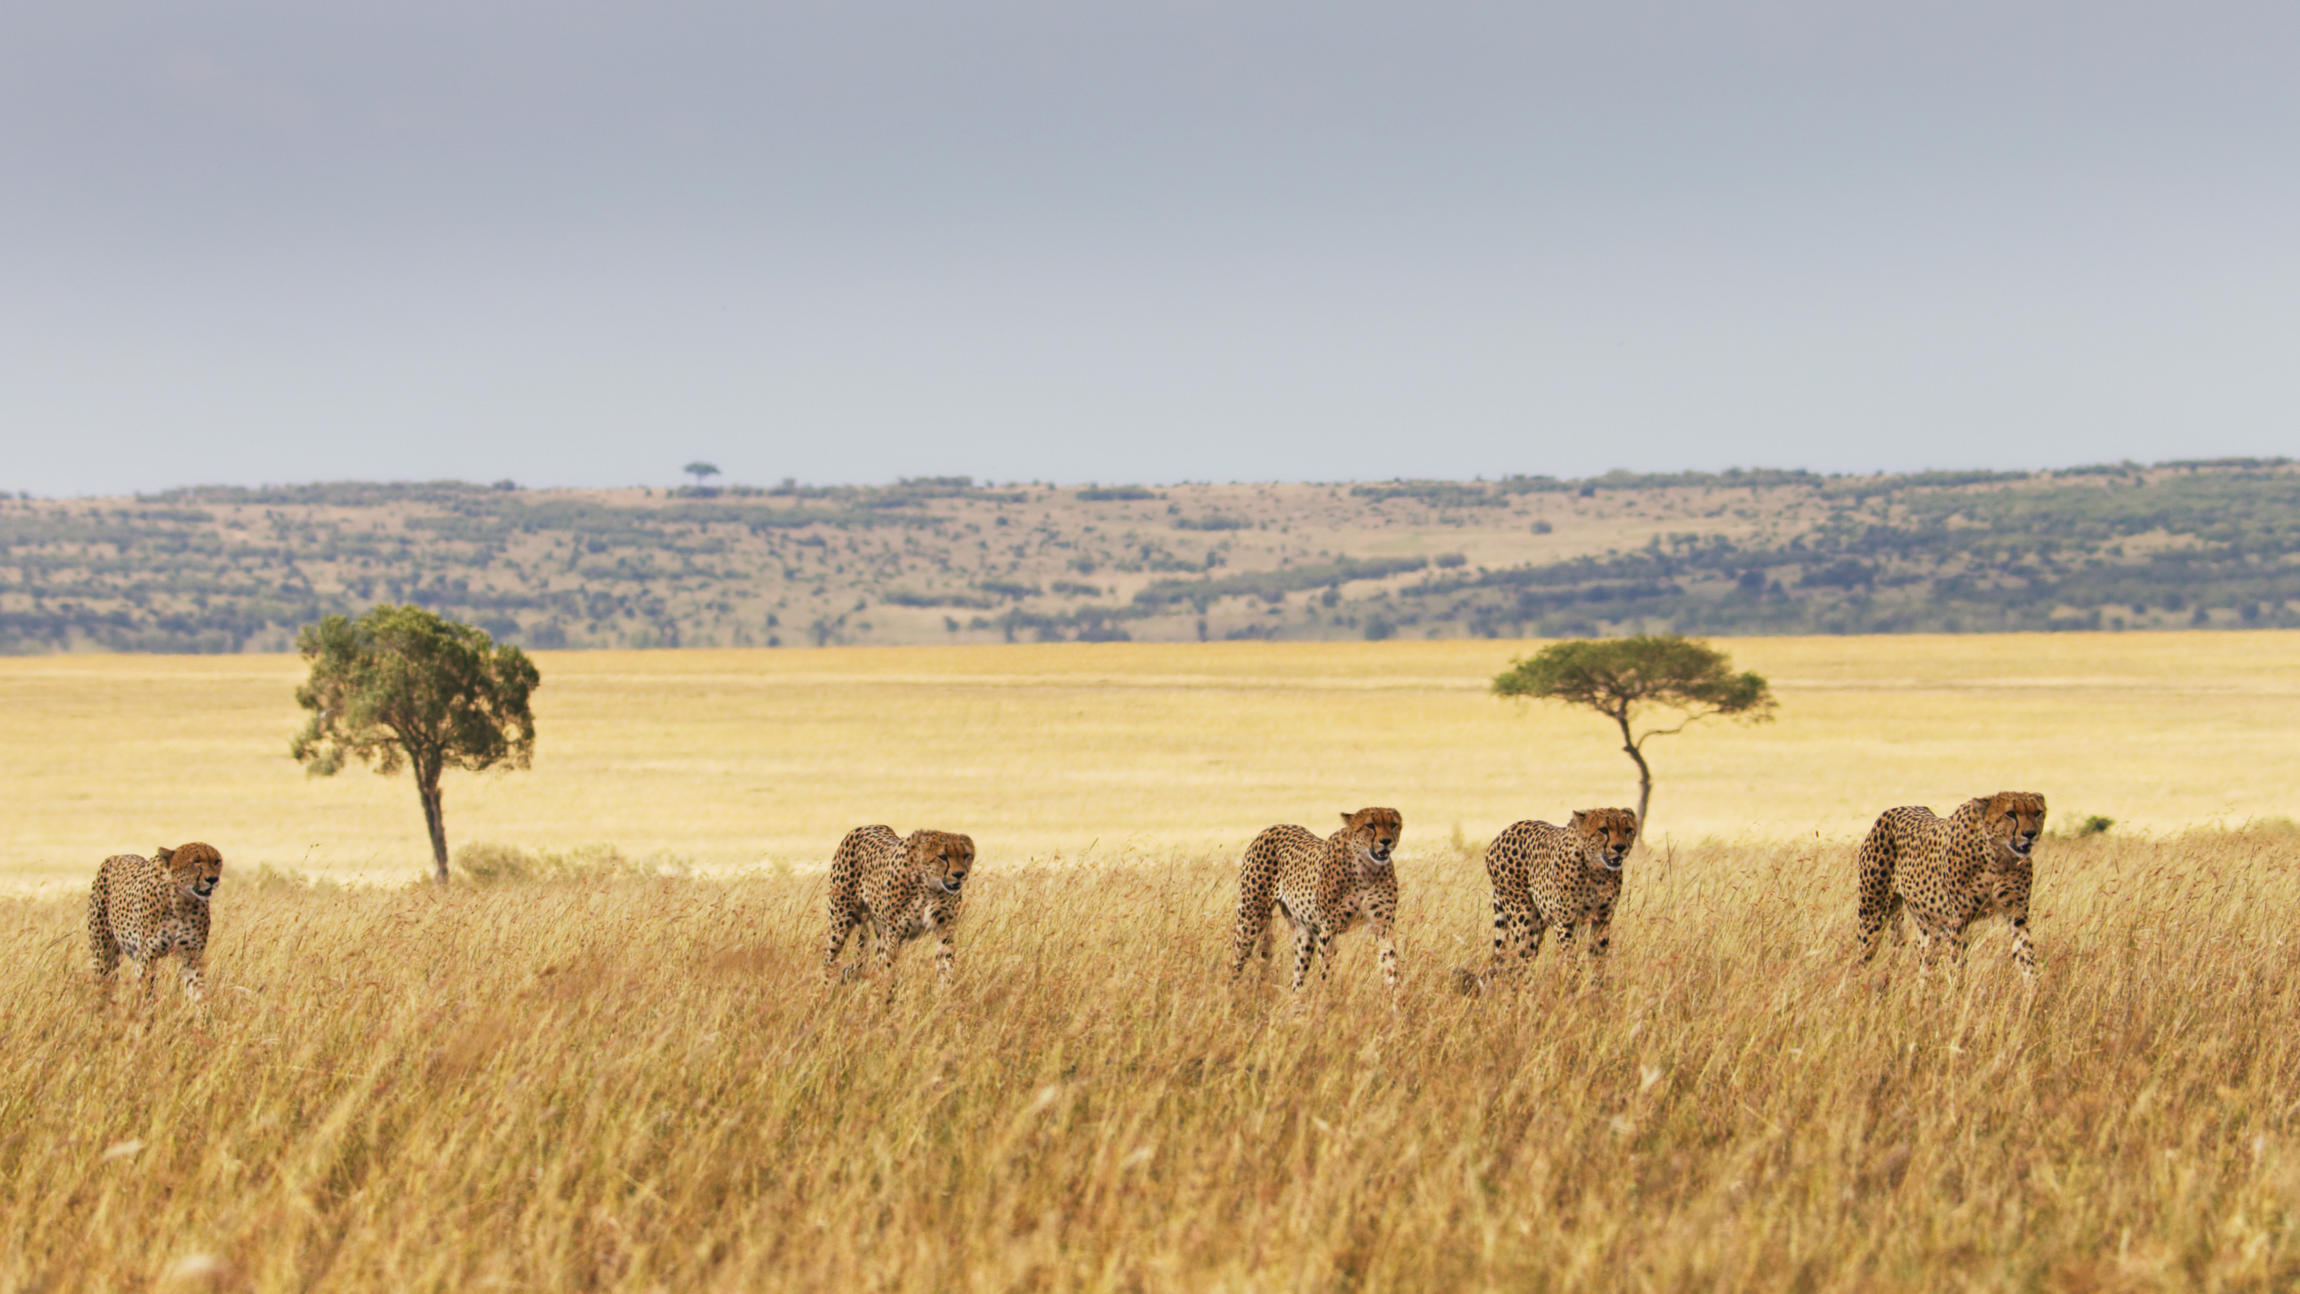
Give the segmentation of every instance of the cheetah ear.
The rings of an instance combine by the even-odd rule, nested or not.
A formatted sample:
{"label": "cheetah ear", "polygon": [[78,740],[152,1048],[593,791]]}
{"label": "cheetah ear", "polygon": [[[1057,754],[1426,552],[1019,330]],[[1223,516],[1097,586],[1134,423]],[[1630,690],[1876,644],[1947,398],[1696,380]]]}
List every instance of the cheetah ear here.
{"label": "cheetah ear", "polygon": [[1345,826],[1354,825],[1354,815],[1345,811],[1339,815]]}
{"label": "cheetah ear", "polygon": [[1574,811],[1569,820],[1569,827],[1575,830],[1583,829],[1587,816],[1587,811]]}
{"label": "cheetah ear", "polygon": [[172,861],[175,850],[165,846],[155,847],[153,854],[153,860],[163,866],[169,865]]}

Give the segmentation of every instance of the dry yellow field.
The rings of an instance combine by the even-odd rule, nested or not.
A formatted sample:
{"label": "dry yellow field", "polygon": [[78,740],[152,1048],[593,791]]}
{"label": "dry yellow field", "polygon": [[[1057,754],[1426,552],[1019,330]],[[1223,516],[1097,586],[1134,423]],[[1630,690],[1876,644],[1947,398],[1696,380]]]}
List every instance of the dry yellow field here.
{"label": "dry yellow field", "polygon": [[[0,660],[8,818],[0,1023],[0,1291],[141,1290],[2272,1290],[2300,1284],[2299,826],[2300,634],[1739,641],[1725,646],[1776,682],[1779,722],[1693,732],[1660,745],[1655,848],[1633,859],[1602,989],[1547,954],[1520,989],[1465,996],[1453,973],[1482,965],[1488,922],[1476,843],[1509,821],[1626,797],[1630,771],[1595,718],[1493,701],[1481,688],[1520,646],[1484,642],[547,655],[534,771],[448,783],[452,837],[558,850],[600,842],[689,862],[700,875],[594,874],[442,889],[424,883],[420,819],[405,779],[306,780],[285,755],[296,663],[272,657]],[[2046,791],[2058,825],[2104,813],[2113,832],[2041,846],[2034,916],[2043,975],[2024,990],[1991,927],[1962,975],[1919,981],[1908,949],[1853,966],[1851,839],[1880,806],[2009,786]],[[1358,935],[1299,1003],[1274,981],[1230,988],[1221,974],[1238,844],[1272,819],[1311,821],[1373,799],[1403,807],[1400,994],[1389,998]],[[912,948],[890,1003],[875,983],[820,987],[821,860],[846,826],[877,818],[971,830],[983,847],[948,988]],[[85,980],[81,893],[98,856],[197,834],[225,849],[204,1023],[189,1015],[168,965],[155,1009]],[[302,883],[280,869],[408,884]]]}
{"label": "dry yellow field", "polygon": [[2047,841],[2038,858],[2039,987],[2023,991],[1992,928],[1960,980],[1918,983],[1906,948],[1865,972],[1850,965],[1852,885],[1839,851],[1800,843],[1740,844],[1633,860],[1608,984],[1592,993],[1548,951],[1520,991],[1462,996],[1450,972],[1479,961],[1485,901],[1473,858],[1434,850],[1401,867],[1404,981],[1394,1012],[1359,934],[1297,1012],[1275,980],[1230,990],[1218,970],[1234,880],[1219,862],[980,870],[959,932],[959,976],[946,990],[913,948],[890,1006],[872,983],[818,988],[822,877],[634,879],[400,889],[243,883],[218,897],[210,1020],[195,1033],[171,974],[152,1014],[77,978],[79,907],[65,897],[0,902],[0,1035],[0,1290],[1142,1290],[2288,1290],[2300,1281],[2300,1032],[2294,1031],[2300,832],[2259,829],[2154,840]]}
{"label": "dry yellow field", "polygon": [[[1462,836],[1482,841],[1512,821],[1634,799],[1634,775],[1603,719],[1562,707],[1504,703],[1485,693],[1487,680],[1534,643],[1447,641],[1325,644],[1096,645],[542,654],[536,765],[525,773],[447,778],[449,839],[561,850],[598,843],[720,872],[768,863],[818,866],[847,828],[870,820],[971,831],[987,863],[1230,853],[1271,821],[1320,823],[1369,801],[1405,812],[1404,857]],[[1770,676],[1782,703],[1776,723],[1703,727],[1656,742],[1655,838],[1851,841],[1882,808],[2015,787],[2045,791],[2058,824],[2101,813],[2129,833],[2300,814],[2300,632],[1721,640],[1739,663]],[[400,880],[428,865],[412,783],[356,771],[312,781],[286,755],[300,664],[294,657],[64,656],[0,659],[0,783],[10,790],[0,884],[15,890],[78,887],[103,855],[198,836],[219,845],[233,866]]]}

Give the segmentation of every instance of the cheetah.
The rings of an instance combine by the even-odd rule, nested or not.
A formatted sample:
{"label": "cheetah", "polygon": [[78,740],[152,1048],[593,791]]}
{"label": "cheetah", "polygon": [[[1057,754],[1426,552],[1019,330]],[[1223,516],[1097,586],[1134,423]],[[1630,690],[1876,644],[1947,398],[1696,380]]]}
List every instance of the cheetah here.
{"label": "cheetah", "polygon": [[1624,861],[1639,831],[1636,813],[1620,807],[1575,811],[1564,828],[1538,821],[1520,821],[1504,831],[1486,848],[1485,863],[1492,887],[1494,939],[1489,979],[1524,966],[1538,953],[1546,929],[1557,928],[1560,956],[1571,955],[1576,928],[1586,923],[1590,935],[1586,954],[1594,971],[1609,951],[1611,918],[1622,887]]}
{"label": "cheetah", "polygon": [[180,958],[182,980],[188,999],[197,1007],[204,1001],[203,961],[210,928],[210,902],[219,883],[222,861],[219,851],[204,842],[190,842],[174,848],[158,847],[150,859],[134,855],[116,855],[103,860],[91,889],[87,917],[93,975],[107,983],[123,956],[137,967],[147,1002],[151,999],[156,960],[172,952]]}
{"label": "cheetah", "polygon": [[1898,918],[1905,906],[1919,937],[1926,965],[1945,952],[1953,963],[1962,963],[1967,928],[1975,921],[1998,912],[2009,918],[2013,933],[2012,956],[2025,978],[2033,980],[2036,967],[2028,929],[2028,905],[2033,875],[2031,853],[2046,815],[2042,794],[2008,791],[1967,801],[1945,820],[1921,805],[1893,808],[1881,815],[1859,850],[1859,931],[1862,962],[1872,959],[1886,926],[1891,926],[1897,943],[1902,934]]}
{"label": "cheetah", "polygon": [[[836,963],[849,935],[858,925],[866,927],[866,938],[874,939],[892,1000],[895,956],[900,944],[933,931],[938,937],[937,965],[946,983],[954,969],[953,928],[962,911],[962,887],[975,859],[975,846],[969,835],[920,829],[905,839],[885,825],[857,827],[842,840],[832,862],[828,904],[829,932],[823,963],[826,983],[844,978]],[[848,976],[861,970],[860,960],[845,971]]]}
{"label": "cheetah", "polygon": [[1231,976],[1235,979],[1257,947],[1266,959],[1270,953],[1269,921],[1273,904],[1284,912],[1292,926],[1295,954],[1292,988],[1302,989],[1313,955],[1322,956],[1320,979],[1327,977],[1333,939],[1365,919],[1380,946],[1380,966],[1385,982],[1394,993],[1398,979],[1393,933],[1398,892],[1391,856],[1402,831],[1402,817],[1394,808],[1370,807],[1342,816],[1343,829],[1323,841],[1301,825],[1278,825],[1265,829],[1250,844],[1241,861],[1240,900],[1231,958]]}

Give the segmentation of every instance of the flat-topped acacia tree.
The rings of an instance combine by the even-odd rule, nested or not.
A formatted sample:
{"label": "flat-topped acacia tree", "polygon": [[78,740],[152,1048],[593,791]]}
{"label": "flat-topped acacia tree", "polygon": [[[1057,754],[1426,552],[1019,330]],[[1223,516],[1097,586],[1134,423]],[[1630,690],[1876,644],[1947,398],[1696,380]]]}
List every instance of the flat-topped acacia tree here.
{"label": "flat-topped acacia tree", "polygon": [[291,743],[291,753],[313,776],[333,775],[352,758],[370,764],[378,774],[393,775],[405,766],[413,772],[426,823],[439,884],[449,880],[440,780],[445,769],[527,768],[531,762],[535,732],[529,697],[540,681],[536,666],[517,646],[497,645],[486,632],[412,605],[378,604],[354,620],[337,614],[301,631],[296,646],[311,668],[295,699],[312,717]]}
{"label": "flat-topped acacia tree", "polygon": [[[1638,839],[1645,839],[1653,775],[1641,747],[1653,737],[1673,734],[1703,718],[1721,714],[1759,722],[1769,719],[1777,704],[1765,679],[1753,672],[1734,673],[1728,656],[1703,642],[1669,634],[1558,642],[1518,661],[1492,681],[1497,696],[1551,699],[1591,708],[1615,721],[1639,776]],[[1683,716],[1673,727],[1633,729],[1635,718],[1656,709]]]}

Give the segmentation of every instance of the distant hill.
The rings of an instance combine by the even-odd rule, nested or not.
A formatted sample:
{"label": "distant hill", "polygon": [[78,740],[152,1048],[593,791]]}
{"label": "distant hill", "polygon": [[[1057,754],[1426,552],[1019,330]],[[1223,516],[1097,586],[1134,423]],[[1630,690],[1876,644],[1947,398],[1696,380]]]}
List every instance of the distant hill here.
{"label": "distant hill", "polygon": [[961,478],[912,479],[890,486],[542,492],[450,482],[187,489],[127,499],[0,499],[0,651],[125,650],[191,652],[282,650],[306,622],[391,599],[427,605],[533,647],[801,646],[848,643],[1588,635],[1644,628],[1733,635],[2300,625],[2300,464],[2249,459],[2096,466],[2038,473],[1985,471],[1842,477],[1782,470],[1346,484],[989,487]]}

